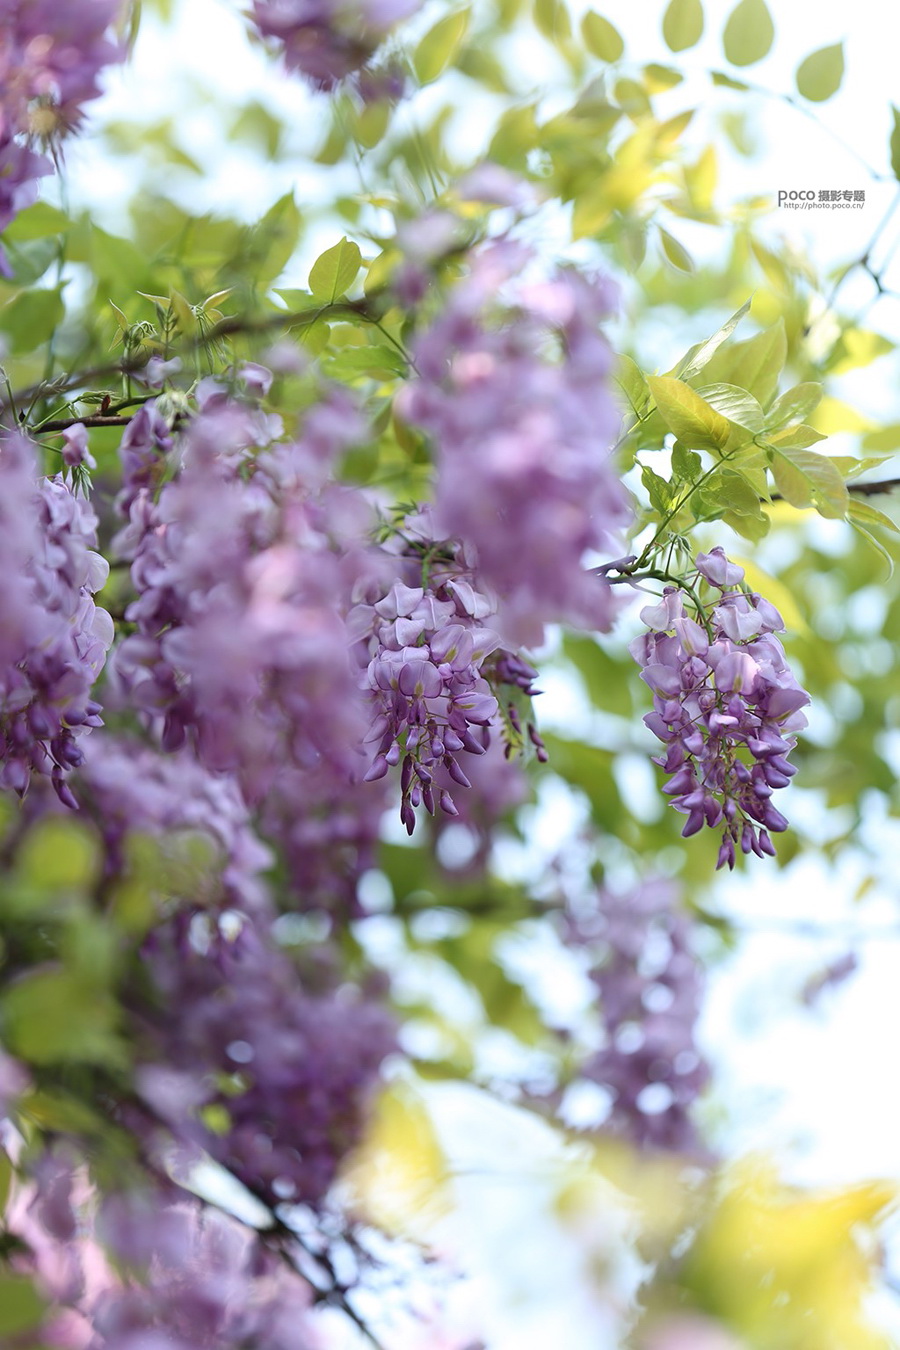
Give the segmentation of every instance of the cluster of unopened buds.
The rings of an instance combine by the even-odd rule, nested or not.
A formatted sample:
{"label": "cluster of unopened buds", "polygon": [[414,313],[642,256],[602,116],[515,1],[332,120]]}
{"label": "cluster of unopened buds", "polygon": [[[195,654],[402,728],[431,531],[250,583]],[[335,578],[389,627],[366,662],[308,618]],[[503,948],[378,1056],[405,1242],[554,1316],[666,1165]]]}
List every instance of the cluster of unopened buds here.
{"label": "cluster of unopened buds", "polygon": [[[643,608],[641,618],[651,631],[634,640],[629,648],[654,696],[654,710],[643,720],[666,747],[666,753],[655,760],[671,775],[665,789],[675,809],[688,816],[682,832],[686,838],[707,827],[725,826],[716,866],[733,868],[737,852],[775,855],[770,833],[784,831],[788,822],[770,801],[775,790],[787,786],[795,770],[787,758],[797,742],[794,733],[807,724],[802,709],[810,700],[791,671],[776,633],[785,628],[776,607],[759,595],[740,588],[745,571],[728,560],[720,547],[696,557],[696,583],[707,583],[714,593],[709,603],[701,603],[689,578],[683,587],[667,587],[659,604]],[[694,618],[684,610],[686,597],[694,604]]]}

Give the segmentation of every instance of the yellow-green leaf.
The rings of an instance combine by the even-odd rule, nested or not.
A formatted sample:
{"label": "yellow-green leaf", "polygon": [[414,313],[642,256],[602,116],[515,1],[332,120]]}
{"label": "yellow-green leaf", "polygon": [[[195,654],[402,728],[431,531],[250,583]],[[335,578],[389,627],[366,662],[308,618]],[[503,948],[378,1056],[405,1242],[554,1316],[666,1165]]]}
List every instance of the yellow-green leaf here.
{"label": "yellow-green leaf", "polygon": [[643,82],[649,93],[653,94],[667,90],[675,87],[683,81],[684,75],[670,67],[655,63],[649,63],[643,67]]}
{"label": "yellow-green leaf", "polygon": [[334,246],[321,255],[312,266],[309,276],[309,288],[314,298],[331,304],[345,293],[355,280],[361,264],[361,254],[358,245],[344,237]]}
{"label": "yellow-green leaf", "polygon": [[883,335],[867,329],[849,328],[842,334],[832,354],[827,367],[829,374],[841,374],[850,370],[868,365],[877,358],[894,350],[896,344]]}
{"label": "yellow-green leaf", "polygon": [[701,387],[697,391],[709,404],[735,424],[753,432],[762,431],[764,423],[764,413],[758,401],[745,390],[727,383],[720,383]]}
{"label": "yellow-green leaf", "polygon": [[663,227],[658,226],[663,251],[668,261],[680,271],[690,273],[694,271],[694,265],[693,260],[681,243],[670,234]]}
{"label": "yellow-green leaf", "polygon": [[678,379],[664,376],[648,378],[647,382],[658,409],[668,428],[686,448],[720,450],[727,441],[731,432],[730,423],[687,384]]}
{"label": "yellow-green leaf", "polygon": [[766,419],[766,426],[771,429],[780,428],[798,421],[802,421],[813,412],[822,399],[823,389],[821,384],[813,382],[804,382],[793,387],[780,396],[768,413]]}
{"label": "yellow-green leaf", "polygon": [[837,468],[825,457],[806,449],[772,446],[771,468],[778,491],[789,504],[800,509],[814,506],[823,517],[841,519],[847,515],[850,503],[846,486]]}
{"label": "yellow-green leaf", "polygon": [[812,53],[801,63],[796,72],[796,82],[799,93],[809,101],[820,102],[829,99],[839,88],[844,71],[843,43],[838,43],[818,50]]}
{"label": "yellow-green leaf", "polygon": [[896,522],[883,512],[873,506],[866,500],[855,496],[851,496],[849,508],[849,515],[851,519],[865,525],[874,525],[884,529],[893,534],[900,534],[900,528]]}
{"label": "yellow-green leaf", "polygon": [[900,111],[892,105],[893,125],[890,140],[890,153],[891,167],[895,177],[900,181]]}
{"label": "yellow-green leaf", "polygon": [[734,66],[743,67],[753,64],[765,57],[772,45],[774,38],[774,28],[770,14],[764,0],[740,0],[727,21],[723,35],[723,46],[726,57]]}
{"label": "yellow-green leaf", "polygon": [[581,30],[585,45],[590,52],[605,62],[614,62],[620,59],[624,50],[624,42],[617,29],[604,17],[589,9],[582,19]]}
{"label": "yellow-green leaf", "polygon": [[787,356],[787,344],[783,320],[779,320],[775,325],[744,341],[722,346],[716,351],[703,370],[705,383],[728,383],[736,385],[752,394],[765,407],[774,394]]}
{"label": "yellow-green leaf", "polygon": [[571,20],[565,0],[534,0],[534,18],[537,28],[544,36],[555,44],[568,41],[572,37]]}
{"label": "yellow-green leaf", "polygon": [[662,28],[664,40],[671,51],[678,52],[694,46],[699,40],[703,32],[704,18],[701,0],[671,0],[664,14]]}
{"label": "yellow-green leaf", "polygon": [[452,62],[463,42],[468,31],[470,12],[467,8],[449,14],[440,19],[420,41],[413,56],[413,66],[420,84],[425,85],[437,79]]}
{"label": "yellow-green leaf", "polygon": [[45,1311],[44,1304],[30,1280],[24,1276],[5,1272],[0,1278],[0,1334],[11,1336],[18,1335],[35,1328],[42,1319]]}
{"label": "yellow-green leaf", "polygon": [[711,337],[691,347],[671,373],[677,377],[686,380],[699,373],[710,360],[717,350],[730,336],[750,308],[751,300],[747,300]]}

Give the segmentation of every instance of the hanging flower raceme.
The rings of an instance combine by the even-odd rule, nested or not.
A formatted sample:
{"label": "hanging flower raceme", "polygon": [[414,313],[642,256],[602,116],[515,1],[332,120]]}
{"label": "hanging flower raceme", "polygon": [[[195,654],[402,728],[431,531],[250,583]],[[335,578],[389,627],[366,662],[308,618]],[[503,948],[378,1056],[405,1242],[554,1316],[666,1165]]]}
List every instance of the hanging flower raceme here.
{"label": "hanging flower raceme", "polygon": [[785,628],[779,612],[762,596],[739,589],[744,570],[727,559],[721,547],[696,557],[697,574],[718,595],[693,617],[685,611],[686,592],[674,587],[667,588],[659,605],[645,607],[640,615],[651,631],[631,642],[630,649],[654,695],[654,710],[643,719],[668,750],[656,760],[671,776],[665,789],[675,808],[688,816],[682,834],[690,837],[705,826],[724,829],[717,865],[733,867],[737,852],[775,855],[769,832],[783,832],[788,822],[770,801],[775,790],[787,786],[795,771],[787,758],[797,741],[794,733],[807,724],[801,709],[810,701],[791,671],[776,633]]}
{"label": "hanging flower raceme", "polygon": [[598,1084],[611,1098],[610,1113],[600,1128],[622,1136],[639,1147],[699,1155],[703,1151],[689,1110],[709,1079],[709,1070],[694,1041],[703,992],[702,964],[691,946],[691,925],[671,882],[654,879],[623,895],[601,890],[595,905],[567,916],[567,942],[590,953],[590,977],[598,992],[606,1045],[580,1065],[579,1080]]}
{"label": "hanging flower raceme", "polygon": [[[109,39],[107,32],[120,8],[120,0],[0,0],[0,233],[21,210],[35,200],[38,178],[52,172],[51,160],[29,148],[29,141],[57,142],[63,135],[79,127],[84,104],[99,95],[98,75],[105,65],[121,59],[123,48]],[[0,248],[0,273],[10,275],[5,255]]]}
{"label": "hanging flower raceme", "polygon": [[250,20],[263,37],[275,39],[283,45],[283,58],[287,68],[299,71],[314,86],[327,90],[361,69],[393,27],[420,8],[422,0],[254,0]]}
{"label": "hanging flower raceme", "polygon": [[592,630],[609,630],[617,607],[608,581],[585,571],[585,555],[610,549],[614,535],[630,521],[628,498],[610,453],[621,420],[608,384],[613,357],[600,325],[614,307],[614,290],[607,280],[562,267],[548,281],[527,285],[517,279],[532,259],[527,248],[507,241],[490,245],[472,255],[471,271],[450,293],[444,311],[415,344],[416,376],[401,394],[398,405],[405,417],[423,427],[433,439],[437,471],[435,514],[437,529],[471,547],[478,576],[498,595],[497,629],[517,645],[539,645],[545,622],[560,622]]}
{"label": "hanging flower raceme", "polygon": [[[393,560],[398,576],[383,594],[355,607],[347,619],[364,672],[361,680],[373,713],[366,741],[375,748],[367,780],[383,778],[392,766],[401,765],[401,819],[411,835],[420,803],[433,815],[437,805],[449,815],[457,815],[456,790],[472,786],[459,759],[463,754],[481,756],[500,729],[498,696],[517,684],[529,694],[534,671],[503,646],[500,636],[482,622],[496,613],[496,600],[480,590],[466,549],[435,536],[433,514],[427,509],[403,521],[396,538],[405,541],[405,554]],[[528,726],[530,738],[540,754],[544,748],[532,724]]]}
{"label": "hanging flower raceme", "polygon": [[48,777],[65,805],[77,805],[66,780],[84,756],[77,740],[89,729],[100,725],[100,705],[91,695],[115,632],[110,614],[95,605],[93,595],[103,587],[110,568],[96,551],[96,517],[87,502],[75,496],[59,477],[37,481],[32,446],[16,433],[0,440],[0,564],[6,579],[0,628],[0,784],[24,796],[34,773]]}
{"label": "hanging flower raceme", "polygon": [[202,1147],[270,1206],[286,1201],[319,1205],[348,1152],[359,1142],[366,1108],[378,1083],[381,1063],[396,1047],[393,1020],[382,1006],[347,986],[318,993],[307,988],[293,963],[268,935],[264,925],[241,919],[237,932],[215,917],[184,914],[151,936],[142,957],[156,989],[156,1002],[134,1008],[147,1058],[137,1074],[139,1091],[154,1113],[183,1143]]}
{"label": "hanging flower raceme", "polygon": [[349,777],[358,757],[360,701],[349,659],[343,618],[352,582],[365,563],[370,507],[355,490],[320,486],[324,465],[361,437],[360,417],[348,397],[335,395],[311,409],[299,442],[271,443],[282,427],[258,408],[228,397],[219,386],[206,382],[198,391],[201,407],[180,439],[181,463],[155,499],[152,486],[163,474],[166,440],[148,404],[140,434],[131,434],[122,449],[128,476],[120,506],[129,510],[129,523],[115,542],[121,554],[130,559],[137,597],[126,613],[138,630],[118,648],[112,667],[121,696],[155,723],[165,751],[190,743],[209,770],[235,773],[247,799],[256,802],[270,789],[282,768],[313,770],[324,760],[336,762]]}

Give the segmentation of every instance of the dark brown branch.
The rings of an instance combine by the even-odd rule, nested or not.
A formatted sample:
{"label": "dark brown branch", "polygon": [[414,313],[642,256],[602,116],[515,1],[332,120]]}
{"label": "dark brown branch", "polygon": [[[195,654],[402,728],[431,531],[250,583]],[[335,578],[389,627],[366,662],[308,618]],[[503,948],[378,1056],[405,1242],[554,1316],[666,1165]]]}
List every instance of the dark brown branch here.
{"label": "dark brown branch", "polygon": [[113,416],[96,414],[97,415],[76,416],[51,420],[30,429],[34,435],[39,435],[63,431],[79,424],[83,425],[87,428],[125,426],[129,424],[135,414]]}

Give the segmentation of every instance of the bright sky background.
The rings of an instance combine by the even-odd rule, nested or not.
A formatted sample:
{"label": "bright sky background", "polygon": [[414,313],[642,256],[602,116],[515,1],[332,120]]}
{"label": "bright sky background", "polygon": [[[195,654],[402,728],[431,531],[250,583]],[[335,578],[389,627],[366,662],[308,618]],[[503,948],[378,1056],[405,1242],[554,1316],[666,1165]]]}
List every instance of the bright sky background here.
{"label": "bright sky background", "polygon": [[[805,860],[781,873],[762,863],[749,873],[723,878],[716,894],[720,907],[750,929],[737,954],[713,973],[702,1039],[717,1064],[716,1099],[727,1110],[730,1151],[774,1150],[787,1177],[812,1184],[836,1184],[884,1174],[900,1179],[900,1092],[896,1080],[895,1028],[900,1024],[900,910],[895,865],[900,823],[873,820],[867,829],[884,844],[885,882],[862,907],[853,903],[861,865],[851,853],[832,874]],[[286,162],[270,167],[243,150],[222,151],[220,128],[193,98],[181,112],[179,88],[192,79],[236,99],[255,96],[288,115],[298,147],[322,121],[321,104],[296,83],[274,80],[266,55],[247,46],[236,7],[219,0],[181,0],[175,32],[160,33],[148,15],[133,65],[110,79],[110,93],[95,109],[96,118],[183,117],[185,145],[203,161],[212,156],[212,175],[172,183],[195,203],[254,217],[292,184],[301,203],[323,200],[315,166]],[[539,1186],[513,1199],[513,1189],[502,1177],[461,1188],[455,1243],[481,1253],[482,1285],[462,1297],[507,1308],[494,1330],[493,1350],[545,1350],[548,1343],[572,1350],[606,1350],[602,1334],[585,1305],[577,1254],[557,1234],[541,1247],[522,1238],[547,1207]],[[890,182],[874,183],[856,157],[802,114],[773,99],[758,102],[760,153],[754,161],[723,164],[720,198],[757,193],[773,197],[769,228],[807,250],[822,267],[861,253],[897,188]],[[900,10],[879,0],[819,0],[814,4],[769,0],[777,27],[773,54],[737,75],[773,90],[792,90],[794,68],[811,50],[845,39],[847,71],[840,95],[815,110],[822,123],[886,176],[891,99],[900,104]],[[676,109],[710,96],[706,69],[725,67],[719,38],[731,0],[707,0],[707,31],[699,47],[673,58],[658,33],[663,0],[599,0],[594,6],[621,28],[630,54],[692,71],[691,84],[667,95]],[[523,1162],[549,1157],[554,1149],[532,1122],[511,1127],[509,1117],[450,1089],[431,1093],[442,1136],[461,1171],[470,1164],[473,1138],[483,1142],[483,1168],[510,1150]],[[86,139],[69,154],[72,192],[110,224],[131,187],[126,166],[111,164]],[[896,359],[891,356],[846,385],[873,415],[900,421]],[[778,189],[865,188],[864,211],[777,211],[773,202]],[[797,998],[808,976],[852,946],[861,960],[860,972],[809,1012]],[[557,848],[567,823],[565,804],[543,822],[534,851],[537,856]],[[789,813],[814,829],[822,814],[816,795],[793,790]],[[900,340],[900,303],[885,300],[870,317],[872,324]],[[700,259],[715,233],[687,223],[678,235]],[[313,233],[294,281],[302,285],[309,260],[334,237]],[[862,277],[847,286],[843,298],[861,306],[869,299],[870,284]],[[883,237],[876,262],[900,239],[900,218]],[[900,291],[900,247],[887,281]],[[552,694],[540,711],[552,721]],[[682,348],[704,334],[685,334]]]}

